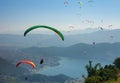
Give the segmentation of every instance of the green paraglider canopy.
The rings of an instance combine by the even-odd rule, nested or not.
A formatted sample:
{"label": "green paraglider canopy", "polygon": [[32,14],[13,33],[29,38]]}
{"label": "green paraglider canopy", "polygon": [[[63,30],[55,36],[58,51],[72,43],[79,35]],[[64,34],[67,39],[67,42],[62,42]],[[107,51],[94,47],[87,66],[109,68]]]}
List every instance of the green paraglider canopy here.
{"label": "green paraglider canopy", "polygon": [[58,30],[52,27],[44,25],[35,25],[37,26],[33,26],[29,28],[24,32],[24,36],[26,36],[28,32],[29,32],[35,29],[40,28],[46,28],[51,30],[57,33],[64,42],[64,37],[62,33]]}

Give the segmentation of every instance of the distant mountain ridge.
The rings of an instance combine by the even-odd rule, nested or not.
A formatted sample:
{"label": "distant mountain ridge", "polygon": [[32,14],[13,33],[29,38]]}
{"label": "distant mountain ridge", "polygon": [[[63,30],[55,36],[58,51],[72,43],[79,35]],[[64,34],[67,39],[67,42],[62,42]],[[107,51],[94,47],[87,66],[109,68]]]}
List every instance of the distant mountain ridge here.
{"label": "distant mountain ridge", "polygon": [[43,47],[47,47],[54,46],[63,47],[70,46],[75,44],[80,43],[92,44],[92,42],[101,43],[111,43],[120,42],[120,37],[119,39],[120,33],[120,29],[116,29],[112,30],[99,30],[95,32],[80,34],[77,32],[79,34],[74,34],[68,35],[64,34],[65,38],[65,41],[61,41],[56,35],[56,34],[49,35],[45,34],[29,34],[25,37],[22,35],[18,35],[4,34],[0,34],[0,46],[14,46],[29,47],[34,46]]}
{"label": "distant mountain ridge", "polygon": [[30,54],[36,55],[41,54],[47,56],[56,56],[61,57],[76,58],[87,59],[91,60],[89,59],[98,59],[105,60],[103,59],[109,60],[113,60],[113,58],[119,57],[120,52],[119,48],[120,50],[120,44],[119,42],[117,43],[101,43],[93,45],[94,44],[85,44],[81,43],[77,44],[67,47],[43,47],[45,48],[41,47],[43,48],[37,47],[33,47],[22,49],[22,51],[27,53]]}

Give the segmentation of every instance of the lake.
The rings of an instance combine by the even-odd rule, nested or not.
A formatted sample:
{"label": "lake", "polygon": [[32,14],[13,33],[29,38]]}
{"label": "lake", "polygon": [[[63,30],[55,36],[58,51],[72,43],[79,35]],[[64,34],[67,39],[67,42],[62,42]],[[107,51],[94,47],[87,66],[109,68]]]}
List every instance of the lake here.
{"label": "lake", "polygon": [[[39,72],[42,74],[48,75],[52,76],[50,75],[54,76],[52,75],[64,74],[71,77],[76,78],[82,78],[82,74],[83,75],[87,76],[87,72],[85,68],[85,65],[88,64],[89,60],[90,59],[76,59],[64,57],[59,57],[61,58],[60,65],[58,66],[52,67],[48,67],[44,69],[41,71]],[[93,65],[97,63],[101,63],[102,67],[103,66],[107,64],[112,64],[113,61],[112,60],[108,60],[107,58],[107,60],[101,59],[95,59],[93,60],[92,58],[93,64]]]}

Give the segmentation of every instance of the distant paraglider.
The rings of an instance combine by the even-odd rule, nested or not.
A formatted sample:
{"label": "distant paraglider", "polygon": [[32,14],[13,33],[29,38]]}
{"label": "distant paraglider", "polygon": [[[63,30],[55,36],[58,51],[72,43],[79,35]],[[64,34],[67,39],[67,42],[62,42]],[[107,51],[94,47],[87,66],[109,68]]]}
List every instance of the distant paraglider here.
{"label": "distant paraglider", "polygon": [[94,24],[94,21],[90,20],[83,20],[82,23],[87,23]]}
{"label": "distant paraglider", "polygon": [[70,28],[68,29],[72,29],[76,28],[72,25],[67,26]]}
{"label": "distant paraglider", "polygon": [[115,37],[111,35],[110,38],[113,39]]}
{"label": "distant paraglider", "polygon": [[42,59],[41,58],[40,64],[43,64],[44,60]]}
{"label": "distant paraglider", "polygon": [[94,45],[97,43],[93,42],[93,46]]}
{"label": "distant paraglider", "polygon": [[97,27],[102,30],[104,29],[101,27]]}
{"label": "distant paraglider", "polygon": [[85,4],[81,1],[79,1],[78,3],[81,9],[81,7]]}
{"label": "distant paraglider", "polygon": [[27,76],[26,78],[25,76],[25,80],[28,80]]}
{"label": "distant paraglider", "polygon": [[109,27],[109,28],[113,26],[112,24],[107,26]]}
{"label": "distant paraglider", "polygon": [[29,60],[23,60],[19,62],[16,64],[16,68],[17,67],[21,64],[25,63],[31,65],[34,69],[36,67],[35,63]]}
{"label": "distant paraglider", "polygon": [[28,32],[29,32],[35,29],[40,28],[45,28],[53,31],[57,33],[64,42],[64,37],[62,33],[58,30],[52,27],[44,25],[35,25],[37,26],[33,26],[29,28],[24,32],[24,36],[26,36]]}
{"label": "distant paraglider", "polygon": [[67,1],[64,2],[65,7],[68,7],[66,6],[70,3]]}

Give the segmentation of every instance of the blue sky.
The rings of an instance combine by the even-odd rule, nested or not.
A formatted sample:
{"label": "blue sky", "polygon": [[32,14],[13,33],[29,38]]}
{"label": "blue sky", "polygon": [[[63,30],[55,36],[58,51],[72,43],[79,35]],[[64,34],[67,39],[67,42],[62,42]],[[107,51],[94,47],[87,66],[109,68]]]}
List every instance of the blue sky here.
{"label": "blue sky", "polygon": [[[120,28],[120,5],[120,0],[93,0],[93,2],[88,2],[88,0],[0,0],[0,33],[13,33],[26,30],[27,28],[32,26],[35,25],[47,25],[55,27],[62,31],[76,30],[80,29],[93,28],[101,27],[100,26],[104,28],[111,28],[113,29]],[[83,2],[83,4],[80,8],[80,4],[77,2]],[[64,2],[68,2],[68,4],[64,4]],[[70,26],[72,26],[75,28],[70,28]],[[86,22],[88,21],[92,22],[90,23]],[[112,25],[111,27],[107,27],[110,25]],[[101,22],[102,21],[104,22]]]}

